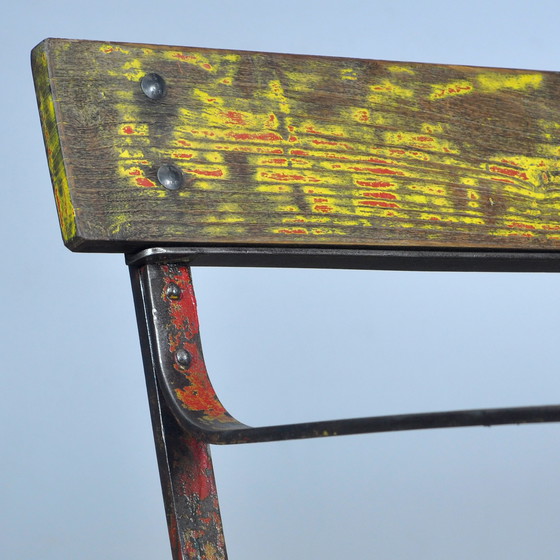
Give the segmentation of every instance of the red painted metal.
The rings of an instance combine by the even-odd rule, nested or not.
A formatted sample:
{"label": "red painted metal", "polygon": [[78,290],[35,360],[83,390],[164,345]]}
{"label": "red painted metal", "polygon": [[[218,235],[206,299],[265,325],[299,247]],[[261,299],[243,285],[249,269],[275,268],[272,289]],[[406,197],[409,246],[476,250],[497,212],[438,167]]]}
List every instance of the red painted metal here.
{"label": "red painted metal", "polygon": [[[147,266],[131,271],[153,428],[159,469],[172,551],[173,560],[226,560],[227,556],[223,534],[216,487],[209,447],[194,434],[180,426],[170,410],[161,392],[157,375],[157,362],[152,319],[156,310],[154,302],[158,300],[157,311],[165,326],[160,331],[168,341],[167,352],[171,355],[180,348],[193,350],[194,339],[198,337],[198,323],[196,315],[196,307],[188,270],[182,270],[182,275],[173,275],[167,267],[158,269],[159,274],[150,277]],[[213,404],[204,386],[204,363],[200,354],[191,362],[201,379],[201,391],[200,398],[196,395],[197,389],[191,385],[185,400],[197,409],[208,405],[211,412],[221,415],[219,404]],[[181,287],[181,296],[177,300],[167,297],[167,287],[172,281]]]}
{"label": "red painted metal", "polygon": [[142,271],[145,309],[143,318],[147,331],[146,345],[151,348],[149,362],[168,407],[185,431],[208,443],[226,444],[284,440],[338,435],[465,426],[473,426],[560,421],[560,405],[498,409],[485,409],[406,414],[257,427],[248,426],[236,420],[224,407],[215,393],[207,373],[202,352],[195,299],[189,267],[184,264],[154,262],[141,266]]}

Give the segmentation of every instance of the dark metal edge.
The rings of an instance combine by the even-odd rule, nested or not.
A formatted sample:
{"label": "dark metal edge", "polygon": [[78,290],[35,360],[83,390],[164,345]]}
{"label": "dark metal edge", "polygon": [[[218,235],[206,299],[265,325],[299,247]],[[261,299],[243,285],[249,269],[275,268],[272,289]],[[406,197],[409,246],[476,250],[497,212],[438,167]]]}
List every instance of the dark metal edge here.
{"label": "dark metal edge", "polygon": [[443,251],[439,250],[399,250],[288,248],[245,247],[154,247],[135,253],[126,255],[126,264],[130,266],[140,266],[144,264],[179,263],[194,266],[309,268],[379,270],[489,272],[560,272],[560,253],[552,252]]}

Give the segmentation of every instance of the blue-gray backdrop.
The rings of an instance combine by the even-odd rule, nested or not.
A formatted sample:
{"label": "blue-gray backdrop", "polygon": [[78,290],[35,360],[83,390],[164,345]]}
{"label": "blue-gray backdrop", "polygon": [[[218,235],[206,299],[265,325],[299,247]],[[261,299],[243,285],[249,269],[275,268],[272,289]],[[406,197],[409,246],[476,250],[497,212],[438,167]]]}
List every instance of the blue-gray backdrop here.
{"label": "blue-gray backdrop", "polygon": [[[61,243],[41,136],[28,59],[32,46],[49,36],[549,70],[560,70],[558,31],[560,9],[556,1],[305,1],[61,1],[18,0],[1,9],[1,165],[3,180],[0,208],[1,254],[0,524],[0,557],[9,560],[147,560],[170,557],[127,271],[121,256],[70,254]],[[362,415],[476,407],[554,403],[560,400],[557,351],[560,278],[554,275],[450,274],[328,271],[197,269],[195,273],[205,353],[217,389],[226,405],[245,422],[259,424]],[[466,560],[484,558],[557,560],[560,556],[559,431],[556,425],[357,436],[316,441],[213,448],[227,541],[232,560],[287,560],[365,558]]]}

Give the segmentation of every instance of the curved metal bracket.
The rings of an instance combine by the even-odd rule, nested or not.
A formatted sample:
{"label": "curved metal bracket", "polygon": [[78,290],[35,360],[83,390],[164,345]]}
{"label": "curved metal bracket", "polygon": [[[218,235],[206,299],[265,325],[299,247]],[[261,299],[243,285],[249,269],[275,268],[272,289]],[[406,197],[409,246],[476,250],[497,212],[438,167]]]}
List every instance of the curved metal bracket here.
{"label": "curved metal bracket", "polygon": [[224,444],[258,442],[366,433],[451,427],[550,422],[560,421],[560,405],[509,408],[468,410],[383,416],[260,427],[251,427],[235,419],[221,403],[213,388],[205,366],[201,345],[195,297],[189,267],[183,264],[163,264],[153,263],[131,269],[146,367],[153,372],[167,404],[180,426],[206,443]]}

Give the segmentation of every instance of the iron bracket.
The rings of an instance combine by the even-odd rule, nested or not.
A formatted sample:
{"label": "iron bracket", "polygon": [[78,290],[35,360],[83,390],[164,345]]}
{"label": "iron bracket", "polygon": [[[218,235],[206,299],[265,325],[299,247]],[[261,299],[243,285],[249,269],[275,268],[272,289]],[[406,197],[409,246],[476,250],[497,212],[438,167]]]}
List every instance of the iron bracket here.
{"label": "iron bracket", "polygon": [[[182,428],[202,441],[215,444],[226,444],[271,441],[366,433],[467,426],[483,426],[560,421],[560,405],[418,413],[323,421],[262,427],[251,427],[235,419],[221,403],[213,388],[207,373],[202,352],[194,292],[189,268],[185,261],[198,262],[198,255],[208,255],[192,249],[171,250],[154,249],[128,259],[133,275],[139,320],[143,333],[143,347],[149,347],[149,358],[146,364],[147,372],[154,376],[169,408]],[[558,263],[558,258],[551,262]]]}

